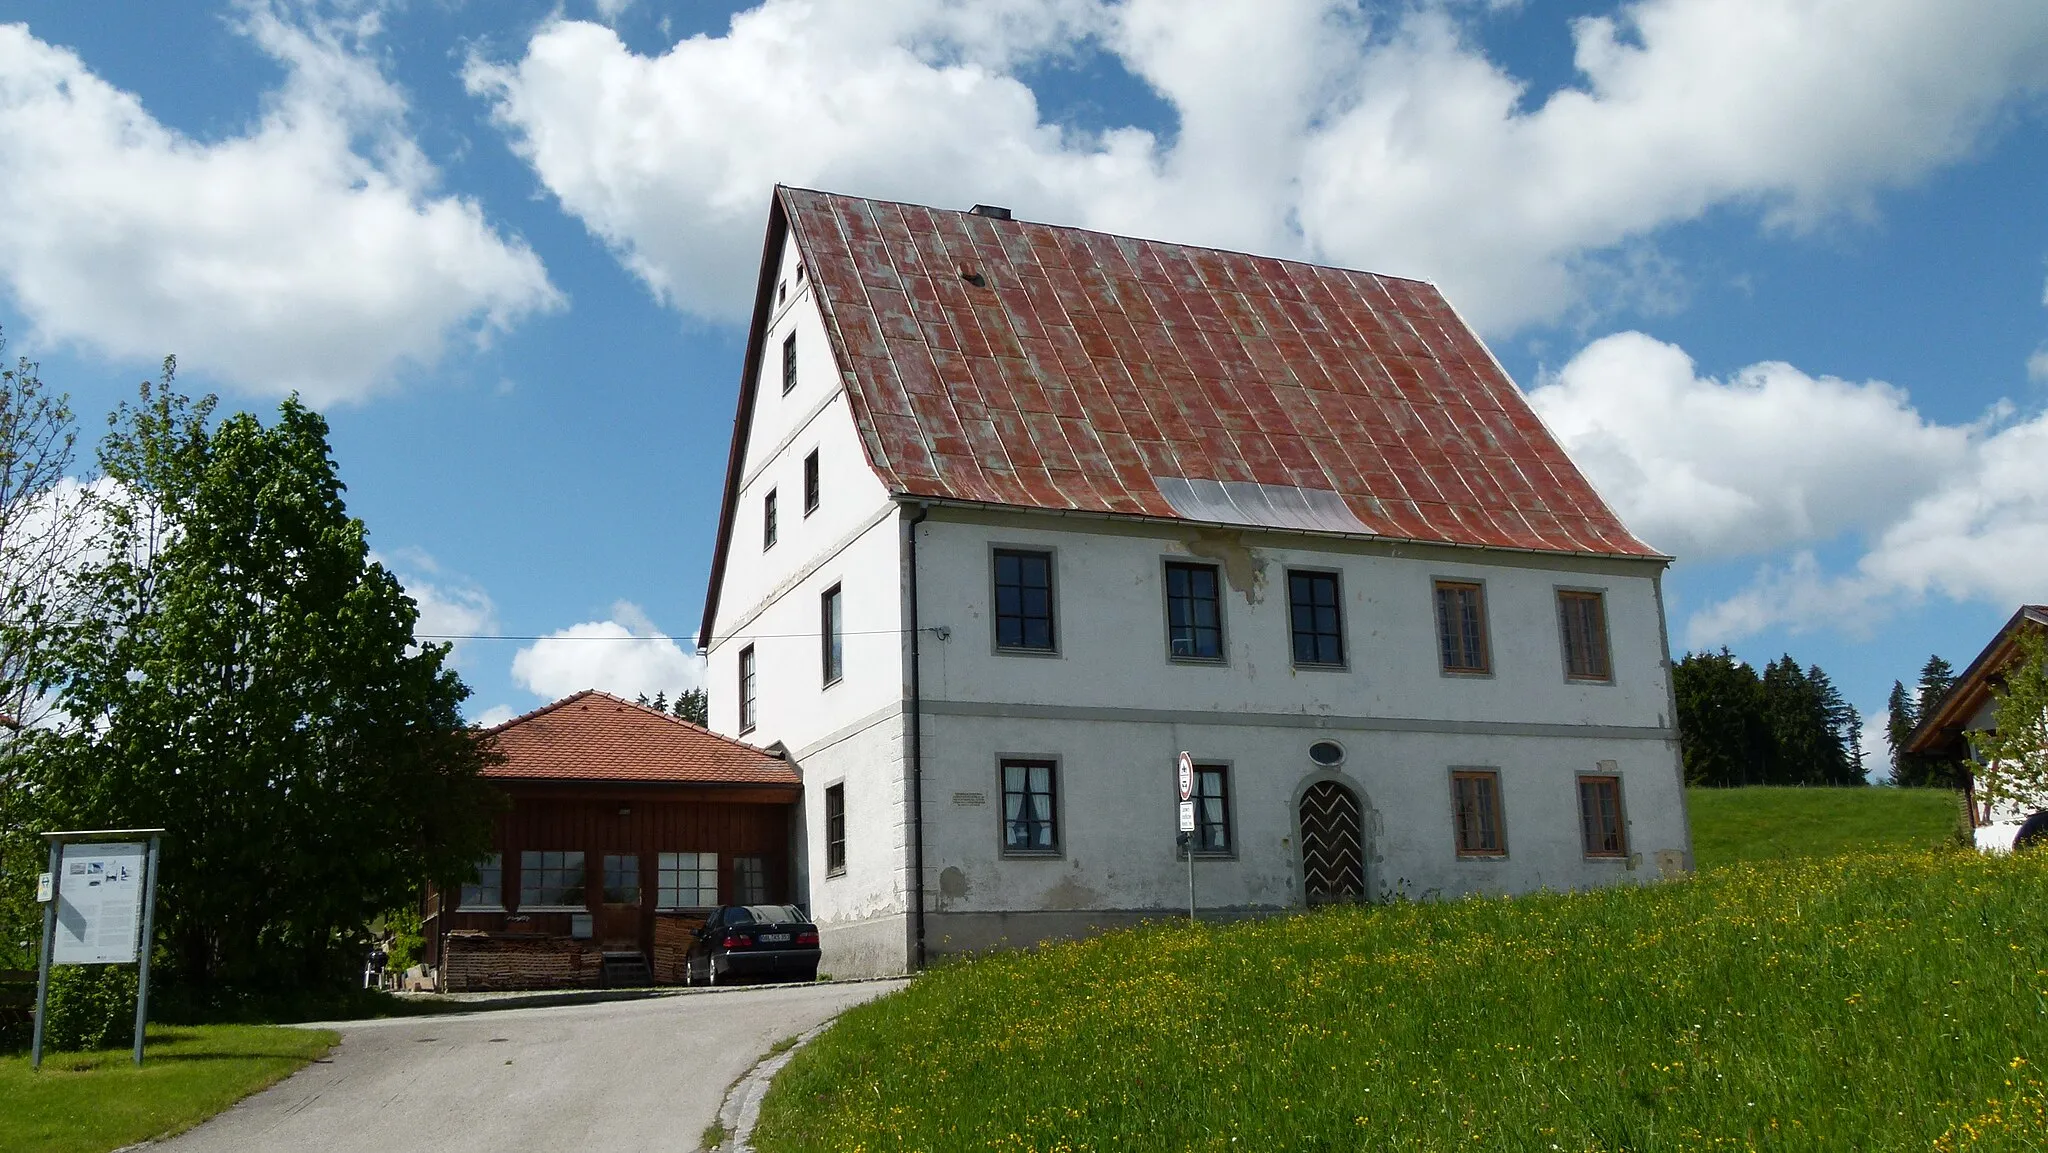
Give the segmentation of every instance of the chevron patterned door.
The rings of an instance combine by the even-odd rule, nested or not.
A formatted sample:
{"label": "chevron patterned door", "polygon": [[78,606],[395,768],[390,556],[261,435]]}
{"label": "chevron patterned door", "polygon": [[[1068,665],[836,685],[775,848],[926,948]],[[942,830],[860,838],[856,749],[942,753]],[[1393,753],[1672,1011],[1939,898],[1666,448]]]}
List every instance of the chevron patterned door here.
{"label": "chevron patterned door", "polygon": [[1300,799],[1299,814],[1305,897],[1308,904],[1363,901],[1365,897],[1364,839],[1361,806],[1354,792],[1337,782],[1324,781],[1312,785]]}

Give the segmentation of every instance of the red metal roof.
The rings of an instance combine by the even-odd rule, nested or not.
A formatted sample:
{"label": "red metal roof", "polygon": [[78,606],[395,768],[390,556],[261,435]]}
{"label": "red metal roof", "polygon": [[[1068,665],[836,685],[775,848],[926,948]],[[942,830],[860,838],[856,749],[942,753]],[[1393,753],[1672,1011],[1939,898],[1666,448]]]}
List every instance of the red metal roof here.
{"label": "red metal roof", "polygon": [[[1414,540],[1559,552],[1658,557],[1626,529],[1578,471],[1480,340],[1430,284],[1309,264],[911,205],[781,187],[769,242],[785,218],[818,293],[870,463],[893,494],[1014,506],[1210,520],[1212,508],[1258,507],[1245,522],[1316,527],[1334,514],[1351,529]],[[742,397],[742,436],[752,388]]]}
{"label": "red metal roof", "polygon": [[760,785],[796,785],[801,779],[785,760],[677,718],[599,691],[586,690],[488,729],[485,734],[505,760],[482,774],[492,778]]}

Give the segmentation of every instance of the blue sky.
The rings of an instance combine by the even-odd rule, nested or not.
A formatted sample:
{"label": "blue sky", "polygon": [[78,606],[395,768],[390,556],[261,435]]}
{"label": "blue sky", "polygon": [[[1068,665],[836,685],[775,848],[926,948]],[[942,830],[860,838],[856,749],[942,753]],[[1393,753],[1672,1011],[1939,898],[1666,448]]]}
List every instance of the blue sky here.
{"label": "blue sky", "polygon": [[1668,582],[1673,643],[1822,664],[1867,714],[1932,651],[1964,664],[2021,600],[2048,600],[2048,133],[2048,8],[2030,1],[1651,0],[1636,4],[1095,0],[774,0],[764,3],[224,3],[124,7],[5,0],[0,13],[0,297],[9,355],[26,354],[71,395],[89,430],[170,352],[186,385],[261,411],[294,387],[327,412],[352,509],[427,610],[423,632],[656,639],[463,641],[457,655],[478,717],[503,715],[592,684],[631,694],[694,681],[686,637],[701,608],[753,273],[773,181],[946,205],[1006,203],[1021,216],[1422,276],[1444,287],[1638,534],[1679,557]]}

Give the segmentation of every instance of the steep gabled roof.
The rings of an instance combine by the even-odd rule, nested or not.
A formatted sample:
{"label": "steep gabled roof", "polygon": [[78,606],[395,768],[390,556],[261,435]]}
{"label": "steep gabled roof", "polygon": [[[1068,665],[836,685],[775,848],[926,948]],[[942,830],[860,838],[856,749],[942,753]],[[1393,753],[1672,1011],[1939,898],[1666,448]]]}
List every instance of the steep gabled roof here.
{"label": "steep gabled roof", "polygon": [[586,690],[485,730],[484,736],[504,759],[484,772],[487,778],[503,779],[754,785],[796,785],[801,779],[785,760],[653,709],[595,690]]}
{"label": "steep gabled roof", "polygon": [[2048,605],[2024,605],[2014,614],[1932,708],[1921,719],[1907,742],[1907,751],[1917,754],[1940,753],[1953,750],[1967,726],[1992,696],[1993,684],[2017,655],[2016,641],[2021,629],[2048,630]]}
{"label": "steep gabled roof", "polygon": [[1548,432],[1496,360],[1431,284],[1361,272],[949,210],[778,187],[771,208],[702,639],[708,643],[728,547],[781,239],[791,237],[810,275],[868,461],[892,496],[1358,534],[1467,546],[1662,559],[1623,526]]}

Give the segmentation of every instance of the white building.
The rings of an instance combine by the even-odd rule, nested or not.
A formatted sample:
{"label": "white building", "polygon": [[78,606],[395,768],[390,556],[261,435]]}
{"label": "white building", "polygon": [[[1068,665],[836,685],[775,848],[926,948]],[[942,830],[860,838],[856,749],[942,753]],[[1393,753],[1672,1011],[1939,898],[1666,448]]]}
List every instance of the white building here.
{"label": "white building", "polygon": [[1630,536],[1549,435],[1492,356],[1429,284],[1011,220],[1002,209],[950,211],[781,188],[772,203],[704,621],[713,730],[788,751],[805,781],[797,886],[821,926],[831,974],[899,972],[937,953],[1033,941],[1185,910],[1187,873],[1177,842],[1177,752],[1198,761],[1197,902],[1209,916],[1245,915],[1325,901],[1575,888],[1673,876],[1691,864],[1659,585],[1666,559]]}
{"label": "white building", "polygon": [[2043,810],[2009,799],[1995,802],[1985,796],[1967,767],[1976,762],[1968,734],[1996,729],[1997,702],[1992,689],[2021,653],[2016,641],[2023,630],[2048,631],[2048,605],[2022,605],[1937,702],[1932,703],[1907,741],[1905,752],[1963,762],[1966,767],[1963,783],[1976,846],[1986,852],[2010,852],[2022,828],[2032,818],[2044,816]]}

